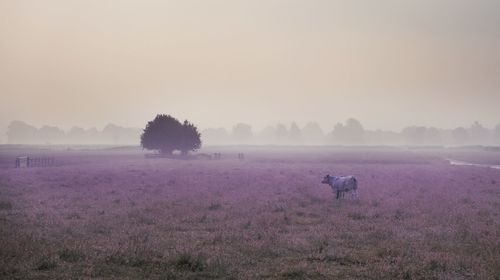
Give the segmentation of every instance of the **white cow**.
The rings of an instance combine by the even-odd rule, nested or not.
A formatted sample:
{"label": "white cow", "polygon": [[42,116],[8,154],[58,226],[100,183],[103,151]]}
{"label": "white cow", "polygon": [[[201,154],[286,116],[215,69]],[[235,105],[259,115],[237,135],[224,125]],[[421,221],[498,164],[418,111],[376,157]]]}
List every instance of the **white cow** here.
{"label": "white cow", "polygon": [[340,199],[341,194],[343,198],[345,192],[351,192],[351,195],[354,199],[354,197],[358,198],[357,187],[357,181],[355,177],[353,176],[334,176],[326,175],[323,180],[322,183],[327,184],[329,184],[334,192],[336,192],[336,199]]}

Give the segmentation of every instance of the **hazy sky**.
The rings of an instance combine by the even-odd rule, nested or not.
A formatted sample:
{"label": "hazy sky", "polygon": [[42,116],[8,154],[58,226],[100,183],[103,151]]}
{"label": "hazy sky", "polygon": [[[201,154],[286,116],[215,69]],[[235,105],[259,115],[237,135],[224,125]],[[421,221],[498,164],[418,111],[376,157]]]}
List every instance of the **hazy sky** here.
{"label": "hazy sky", "polygon": [[157,113],[169,113],[181,119],[187,118],[202,127],[229,127],[237,122],[247,122],[258,128],[279,122],[297,121],[301,126],[310,121],[319,121],[324,129],[330,130],[336,122],[355,116],[366,127],[398,130],[407,125],[431,125],[447,128],[470,124],[476,120],[490,127],[500,122],[500,1],[474,0],[357,1],[309,0],[196,1],[48,0],[40,1],[0,0],[0,127],[5,127],[11,120],[18,119],[38,125],[49,124],[67,128],[73,125],[102,128],[106,123],[141,127]]}

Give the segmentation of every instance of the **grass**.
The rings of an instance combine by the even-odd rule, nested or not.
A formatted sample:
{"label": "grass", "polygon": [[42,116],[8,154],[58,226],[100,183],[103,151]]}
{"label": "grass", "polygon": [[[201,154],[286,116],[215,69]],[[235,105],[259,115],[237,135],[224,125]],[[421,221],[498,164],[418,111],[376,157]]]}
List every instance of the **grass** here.
{"label": "grass", "polygon": [[4,201],[0,201],[0,210],[12,210],[12,204],[9,202]]}
{"label": "grass", "polygon": [[173,262],[174,266],[178,269],[180,270],[184,270],[193,272],[202,271],[206,268],[206,264],[204,259],[200,256],[194,256],[190,254],[185,253],[178,256]]}
{"label": "grass", "polygon": [[65,262],[75,263],[81,261],[85,260],[85,256],[79,251],[72,249],[70,249],[66,248],[60,251],[59,252],[59,259]]}
{"label": "grass", "polygon": [[218,210],[222,208],[222,205],[219,203],[212,203],[208,208],[208,210]]}
{"label": "grass", "polygon": [[57,263],[55,261],[47,260],[43,260],[37,265],[36,269],[41,271],[52,270],[56,268],[57,267]]}
{"label": "grass", "polygon": [[[272,154],[250,154],[245,161],[225,160],[218,161],[157,159],[152,160],[132,155],[95,159],[84,154],[75,155],[85,162],[79,165],[77,159],[66,158],[70,164],[40,169],[0,169],[0,279],[64,279],[87,278],[114,279],[380,279],[496,279],[500,278],[500,192],[496,191],[500,177],[500,171],[486,168],[450,166],[427,155],[419,155],[416,161],[409,152],[390,150],[334,154],[320,153],[315,156],[302,153]],[[320,183],[325,173],[355,175],[359,180],[359,200],[344,199],[336,201],[329,187]]]}

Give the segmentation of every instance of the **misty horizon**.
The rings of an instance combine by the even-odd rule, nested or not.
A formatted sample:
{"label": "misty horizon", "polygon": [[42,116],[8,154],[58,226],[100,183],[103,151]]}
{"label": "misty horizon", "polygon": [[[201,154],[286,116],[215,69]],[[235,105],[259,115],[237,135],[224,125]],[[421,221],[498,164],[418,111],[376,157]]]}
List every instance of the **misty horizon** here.
{"label": "misty horizon", "polygon": [[[450,129],[420,126],[406,126],[401,131],[382,130],[378,129],[372,130],[366,128],[356,119],[350,118],[343,122],[337,122],[332,129],[325,129],[317,122],[311,122],[301,125],[294,122],[269,125],[259,129],[245,123],[235,123],[231,128],[217,127],[197,127],[201,135],[202,143],[209,146],[232,145],[436,145],[440,146],[487,145],[500,145],[500,123],[491,128],[486,127],[477,121],[468,126],[462,126]],[[69,129],[63,129],[56,126],[45,125],[38,127],[22,121],[11,121],[5,134],[7,144],[31,144],[94,145],[98,144],[115,145],[139,145],[140,136],[143,132],[144,127],[125,127],[110,123],[101,129],[95,127],[87,128],[73,126]]]}
{"label": "misty horizon", "polygon": [[157,2],[144,5],[138,3],[109,0],[104,2],[51,0],[42,2],[30,1],[5,1],[0,4],[0,37],[0,134],[11,120],[22,120],[37,126],[52,124],[68,129],[74,125],[87,128],[112,122],[129,127],[142,127],[156,112],[166,112],[182,119],[188,119],[200,127],[230,127],[237,122],[248,123],[257,128],[294,121],[300,124],[316,121],[325,129],[351,117],[359,119],[365,128],[397,131],[412,125],[452,129],[478,121],[486,127],[494,127],[500,120],[500,52],[500,4],[495,1],[411,1],[403,3],[391,0],[363,3],[352,1],[265,1],[205,1]]}
{"label": "misty horizon", "polygon": [[[217,128],[223,128],[229,130],[236,124],[241,123],[247,124],[258,130],[262,130],[269,126],[283,125],[290,126],[293,122],[300,126],[304,126],[310,123],[317,123],[321,128],[326,130],[334,128],[337,124],[342,123],[349,119],[354,119],[360,121],[365,129],[374,131],[378,130],[387,131],[399,132],[405,128],[414,126],[433,127],[439,129],[453,129],[461,127],[465,128],[469,127],[475,123],[479,123],[486,128],[493,129],[498,125],[500,125],[500,120],[489,125],[487,125],[476,119],[472,119],[468,122],[454,126],[443,126],[429,125],[421,123],[411,123],[405,124],[400,127],[392,128],[385,128],[382,126],[371,127],[365,126],[365,122],[361,119],[354,116],[348,116],[347,118],[335,120],[325,123],[315,120],[310,120],[301,122],[294,120],[271,121],[258,125],[254,124],[251,122],[239,121],[237,120],[227,125],[210,124],[203,126],[196,124],[200,129]],[[123,123],[110,121],[97,124],[85,125],[74,124],[62,125],[55,123],[47,123],[36,121],[30,122],[23,119],[14,119],[7,121],[5,127],[0,127],[0,131],[6,131],[9,124],[16,121],[24,122],[39,128],[46,126],[54,126],[66,131],[74,127],[85,129],[94,129],[101,130],[110,125],[115,125],[127,128],[138,128],[143,129],[146,123],[156,115],[151,115],[150,119],[146,119],[142,125],[128,125]],[[168,114],[168,112],[158,112],[158,114]],[[186,119],[192,121],[189,118],[178,118],[182,120]],[[0,135],[0,138],[5,135]]]}

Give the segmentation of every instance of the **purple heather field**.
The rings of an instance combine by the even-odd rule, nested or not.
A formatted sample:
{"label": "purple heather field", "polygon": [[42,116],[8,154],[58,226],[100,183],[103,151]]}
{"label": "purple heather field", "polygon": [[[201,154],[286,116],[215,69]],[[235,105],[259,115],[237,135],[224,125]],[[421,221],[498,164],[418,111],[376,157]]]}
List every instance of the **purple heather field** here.
{"label": "purple heather field", "polygon": [[[338,148],[272,148],[228,147],[203,149],[203,153],[221,152],[222,160],[192,159],[145,158],[143,150],[132,148],[72,149],[12,146],[3,146],[0,150],[0,278],[9,279],[500,279],[500,170],[486,167],[450,165],[447,158],[476,163],[500,164],[500,151],[469,149]],[[359,199],[346,198],[337,201],[329,186],[320,182],[326,174],[355,175],[359,183]],[[54,166],[14,169],[14,158],[21,155],[55,157]],[[238,160],[236,153],[245,153],[245,160]]]}

